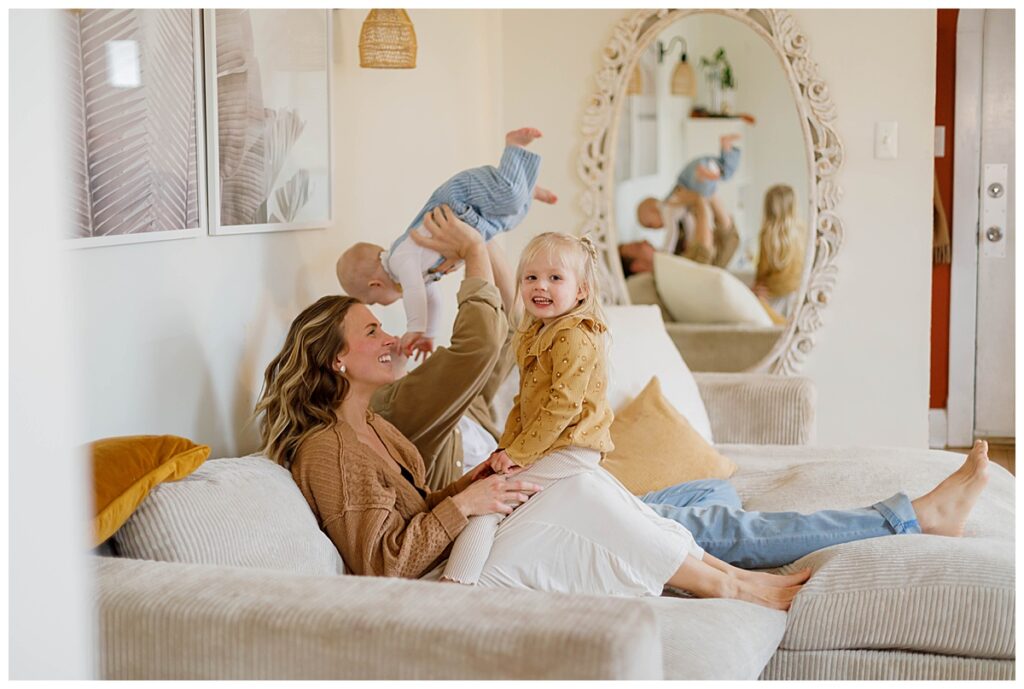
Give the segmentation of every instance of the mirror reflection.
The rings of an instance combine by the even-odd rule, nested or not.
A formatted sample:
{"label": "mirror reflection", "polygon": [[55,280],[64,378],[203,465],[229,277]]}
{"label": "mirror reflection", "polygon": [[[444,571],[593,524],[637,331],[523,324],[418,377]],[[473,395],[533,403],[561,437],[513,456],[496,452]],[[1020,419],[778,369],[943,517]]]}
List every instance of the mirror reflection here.
{"label": "mirror reflection", "polygon": [[769,44],[741,21],[712,12],[685,16],[658,33],[643,50],[620,104],[615,161],[613,198],[620,256],[632,302],[661,304],[671,334],[691,368],[698,370],[745,370],[765,358],[795,312],[809,252],[807,147],[801,127],[799,110],[781,61]]}

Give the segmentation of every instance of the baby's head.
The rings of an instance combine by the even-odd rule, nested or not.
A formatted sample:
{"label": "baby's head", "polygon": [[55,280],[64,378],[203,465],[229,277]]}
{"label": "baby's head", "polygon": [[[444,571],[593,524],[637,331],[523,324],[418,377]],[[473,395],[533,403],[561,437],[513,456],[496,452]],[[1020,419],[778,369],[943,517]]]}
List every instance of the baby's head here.
{"label": "baby's head", "polygon": [[390,278],[382,266],[380,258],[383,248],[370,243],[361,242],[353,245],[340,256],[336,265],[337,277],[342,288],[347,295],[354,297],[366,304],[391,304],[401,297],[400,285]]}
{"label": "baby's head", "polygon": [[588,237],[580,238],[563,233],[549,232],[535,236],[523,250],[517,270],[518,291],[530,320],[537,319],[547,322],[565,315],[589,315],[603,321],[600,302],[596,248]]}
{"label": "baby's head", "polygon": [[661,205],[658,199],[654,197],[647,197],[641,201],[637,208],[637,219],[642,226],[651,229],[658,229],[664,227],[664,222],[661,210]]}

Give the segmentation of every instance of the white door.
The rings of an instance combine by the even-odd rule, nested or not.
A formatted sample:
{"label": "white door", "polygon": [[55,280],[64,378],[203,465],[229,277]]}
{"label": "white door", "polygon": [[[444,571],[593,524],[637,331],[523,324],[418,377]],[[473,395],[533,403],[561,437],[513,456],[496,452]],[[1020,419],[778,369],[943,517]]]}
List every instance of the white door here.
{"label": "white door", "polygon": [[1015,380],[1014,343],[1015,230],[1014,199],[1015,192],[1014,135],[1014,10],[1010,9],[985,10],[983,33],[980,186],[978,244],[975,407],[974,436],[979,437],[1014,437]]}

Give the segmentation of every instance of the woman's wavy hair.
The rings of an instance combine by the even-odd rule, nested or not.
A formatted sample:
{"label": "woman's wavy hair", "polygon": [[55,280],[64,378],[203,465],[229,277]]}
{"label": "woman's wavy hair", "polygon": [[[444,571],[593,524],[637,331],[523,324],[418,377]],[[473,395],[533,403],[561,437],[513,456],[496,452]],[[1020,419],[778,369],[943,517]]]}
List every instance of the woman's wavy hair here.
{"label": "woman's wavy hair", "polygon": [[538,320],[523,309],[522,288],[525,266],[539,255],[543,254],[556,263],[573,272],[581,286],[585,288],[587,295],[572,309],[563,316],[588,315],[605,325],[606,321],[601,305],[597,248],[588,236],[578,237],[564,233],[546,232],[535,236],[522,251],[516,273],[517,291],[517,305],[523,315],[519,328],[520,332],[528,330]]}
{"label": "woman's wavy hair", "polygon": [[323,297],[304,310],[293,320],[282,348],[266,368],[261,396],[255,408],[255,414],[262,417],[259,422],[263,454],[289,469],[300,443],[314,433],[336,423],[335,410],[347,394],[348,384],[344,377],[331,367],[335,357],[346,348],[342,325],[349,309],[360,301],[352,297],[331,295]]}
{"label": "woman's wavy hair", "polygon": [[774,185],[765,192],[762,226],[760,235],[761,255],[771,270],[781,271],[804,250],[804,228],[795,215],[795,193],[789,185]]}

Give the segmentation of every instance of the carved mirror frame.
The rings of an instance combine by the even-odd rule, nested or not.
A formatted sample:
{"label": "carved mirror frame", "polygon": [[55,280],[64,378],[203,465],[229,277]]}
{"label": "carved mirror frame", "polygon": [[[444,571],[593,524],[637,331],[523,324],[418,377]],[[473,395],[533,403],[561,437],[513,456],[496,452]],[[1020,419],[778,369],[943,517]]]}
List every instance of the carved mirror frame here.
{"label": "carved mirror frame", "polygon": [[596,88],[587,105],[582,126],[583,143],[576,168],[585,186],[582,202],[585,220],[579,232],[590,233],[605,259],[607,300],[617,304],[630,303],[618,254],[617,230],[614,226],[613,195],[616,144],[622,108],[630,75],[644,51],[660,32],[675,21],[695,13],[712,13],[731,17],[749,27],[772,47],[784,70],[796,103],[805,145],[804,150],[809,182],[807,228],[814,228],[813,241],[809,241],[797,307],[775,345],[763,360],[749,370],[791,375],[797,371],[813,347],[816,332],[823,325],[821,316],[834,287],[836,272],[835,260],[843,241],[843,225],[835,210],[842,193],[836,179],[844,158],[844,149],[835,129],[836,111],[826,83],[818,76],[817,66],[811,59],[807,41],[790,13],[783,10],[681,9],[636,10],[618,22],[602,54],[602,65],[596,76]]}

